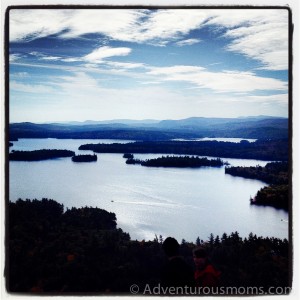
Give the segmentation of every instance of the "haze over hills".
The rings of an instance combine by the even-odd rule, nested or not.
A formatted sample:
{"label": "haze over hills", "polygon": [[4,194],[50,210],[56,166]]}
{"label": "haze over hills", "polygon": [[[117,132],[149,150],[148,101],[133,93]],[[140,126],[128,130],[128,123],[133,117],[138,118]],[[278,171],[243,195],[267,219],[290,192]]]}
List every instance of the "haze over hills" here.
{"label": "haze over hills", "polygon": [[168,119],[164,120],[146,119],[139,120],[127,119],[117,119],[97,121],[96,120],[76,121],[55,122],[41,123],[44,124],[53,124],[76,125],[94,125],[113,124],[137,126],[148,126],[152,125],[156,127],[164,126],[181,125],[179,126],[186,125],[199,125],[199,126],[215,124],[219,124],[237,121],[241,122],[246,121],[253,121],[269,119],[281,119],[285,120],[287,118],[281,117],[267,116],[262,115],[258,116],[249,116],[233,118],[218,118],[210,117],[212,118],[204,117],[191,117],[183,119],[176,120]]}
{"label": "haze over hills", "polygon": [[[56,122],[51,122],[51,124],[57,124],[76,125],[90,125],[109,124],[121,124],[128,125],[155,124],[160,122],[160,120],[156,120],[148,119],[141,120],[121,119],[112,119],[114,120],[109,120],[97,121],[93,120],[79,121]],[[46,123],[44,124],[48,124],[50,123]]]}
{"label": "haze over hills", "polygon": [[205,137],[229,137],[263,139],[276,139],[288,137],[288,119],[280,117],[258,116],[256,117],[224,118],[214,118],[194,117],[178,120],[161,120],[163,121],[149,119],[145,120],[137,120],[121,119],[102,121],[66,122],[60,123],[37,124],[28,122],[20,123],[11,123],[9,126],[10,139],[25,138],[81,138],[102,139],[109,138],[122,139],[145,140],[168,140],[178,138],[185,138],[189,139]]}

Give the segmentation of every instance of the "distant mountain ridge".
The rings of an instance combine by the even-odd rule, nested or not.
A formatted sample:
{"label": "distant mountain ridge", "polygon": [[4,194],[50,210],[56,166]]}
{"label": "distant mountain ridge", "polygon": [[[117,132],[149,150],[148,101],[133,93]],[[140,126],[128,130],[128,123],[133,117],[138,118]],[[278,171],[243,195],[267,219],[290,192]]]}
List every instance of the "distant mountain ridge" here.
{"label": "distant mountain ridge", "polygon": [[138,120],[120,119],[104,121],[97,121],[73,122],[38,124],[28,122],[18,123],[11,123],[9,126],[10,140],[21,138],[68,138],[111,139],[154,140],[168,140],[178,138],[185,138],[189,139],[205,137],[251,138],[258,139],[273,139],[288,138],[288,128],[289,122],[287,118],[262,116],[256,117],[224,118],[216,118],[194,117],[178,120],[161,120],[161,121],[149,119],[145,120]]}
{"label": "distant mountain ridge", "polygon": [[40,123],[43,124],[68,125],[94,125],[115,124],[132,125],[132,126],[136,125],[140,126],[143,125],[147,125],[147,126],[156,124],[156,126],[164,126],[169,123],[178,124],[194,124],[201,125],[213,123],[218,124],[225,123],[233,121],[248,121],[252,120],[254,121],[266,119],[286,119],[288,118],[271,116],[259,115],[261,116],[249,116],[233,118],[227,118],[205,117],[191,117],[177,120],[169,119],[162,120],[150,119],[135,120],[133,119],[115,119],[98,121],[94,120],[78,121],[52,122],[46,123]]}
{"label": "distant mountain ridge", "polygon": [[44,123],[47,124],[55,124],[74,125],[94,125],[113,124],[122,124],[126,125],[143,124],[153,124],[161,122],[159,121],[161,120],[147,119],[142,120],[122,119],[113,119],[111,120],[96,121],[94,120],[78,121],[58,122]]}

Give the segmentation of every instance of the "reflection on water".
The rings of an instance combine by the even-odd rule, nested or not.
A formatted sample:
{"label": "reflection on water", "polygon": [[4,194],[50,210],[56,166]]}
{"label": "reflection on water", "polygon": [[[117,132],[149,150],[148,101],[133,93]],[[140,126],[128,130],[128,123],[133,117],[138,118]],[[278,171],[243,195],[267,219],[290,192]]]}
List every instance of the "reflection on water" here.
{"label": "reflection on water", "polygon": [[[72,162],[70,158],[32,162],[10,162],[10,199],[14,201],[19,198],[40,199],[44,197],[53,199],[64,204],[64,208],[87,206],[99,207],[107,210],[116,213],[118,225],[135,239],[154,239],[155,235],[173,236],[180,240],[195,241],[198,236],[205,241],[212,232],[215,236],[237,231],[245,238],[251,232],[261,236],[271,236],[288,239],[288,214],[282,210],[277,210],[271,207],[255,206],[249,204],[250,196],[254,196],[259,189],[266,185],[263,182],[226,175],[223,167],[219,168],[177,169],[159,168],[149,168],[138,165],[126,165],[122,154],[99,154],[97,163],[87,163],[77,164]],[[24,139],[14,143],[13,149],[17,150],[21,149],[26,150],[49,148],[76,150],[83,143],[97,143],[101,141],[89,140]],[[250,166],[265,165],[265,161],[234,159],[225,159],[232,165]],[[149,154],[140,154],[135,156],[142,159],[161,156]]]}

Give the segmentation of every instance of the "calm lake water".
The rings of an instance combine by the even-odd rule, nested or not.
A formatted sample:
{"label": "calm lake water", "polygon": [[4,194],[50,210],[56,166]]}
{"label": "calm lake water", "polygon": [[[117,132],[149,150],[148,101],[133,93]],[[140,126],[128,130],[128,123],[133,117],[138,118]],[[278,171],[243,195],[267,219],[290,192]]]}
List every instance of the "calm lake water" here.
{"label": "calm lake water", "polygon": [[[224,174],[224,167],[218,168],[207,167],[195,169],[163,168],[149,168],[138,165],[126,165],[122,154],[98,154],[98,161],[89,163],[75,163],[69,158],[31,162],[9,161],[9,200],[50,198],[64,204],[65,208],[87,206],[98,207],[116,213],[118,226],[130,234],[131,238],[153,240],[156,234],[164,237],[173,236],[179,240],[183,239],[194,242],[198,236],[205,241],[212,232],[216,236],[237,231],[243,237],[247,237],[251,231],[259,236],[269,237],[288,238],[288,212],[270,207],[258,207],[249,205],[249,198],[266,184],[257,180],[246,179]],[[80,145],[88,143],[97,143],[130,142],[128,141],[103,140],[40,139],[21,139],[17,142],[13,142],[14,146],[9,150],[66,149],[76,151],[77,154],[91,152],[77,150]],[[235,159],[223,159],[234,166],[265,166],[266,161]],[[135,158],[152,158],[160,156],[156,154],[136,154]]]}

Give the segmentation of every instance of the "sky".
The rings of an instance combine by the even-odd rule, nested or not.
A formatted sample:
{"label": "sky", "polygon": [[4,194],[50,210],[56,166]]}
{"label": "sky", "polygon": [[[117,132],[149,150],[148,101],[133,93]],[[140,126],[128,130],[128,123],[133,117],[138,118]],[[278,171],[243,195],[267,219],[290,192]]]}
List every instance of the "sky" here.
{"label": "sky", "polygon": [[233,117],[267,115],[272,116],[288,117],[288,42],[288,9],[207,9],[201,8],[187,9],[119,9],[45,9],[11,9],[9,13],[9,122],[34,122],[38,123],[95,120],[128,119],[140,120],[145,119],[182,119],[190,117]]}

